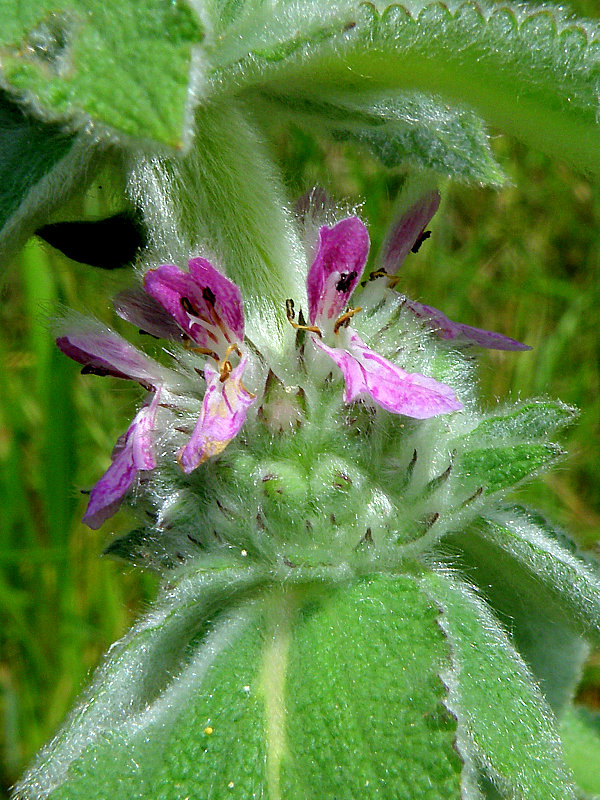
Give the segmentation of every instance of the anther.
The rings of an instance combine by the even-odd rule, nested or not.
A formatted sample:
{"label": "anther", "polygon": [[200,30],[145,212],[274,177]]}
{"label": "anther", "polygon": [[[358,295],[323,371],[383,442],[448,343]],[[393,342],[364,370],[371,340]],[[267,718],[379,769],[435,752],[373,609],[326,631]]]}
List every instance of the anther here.
{"label": "anther", "polygon": [[220,381],[224,382],[232,372],[232,367],[231,362],[227,360],[223,360],[219,365],[220,373]]}
{"label": "anther", "polygon": [[308,331],[316,334],[320,337],[322,337],[321,330],[317,326],[313,326],[296,323],[294,320],[295,319],[294,304],[292,299],[286,299],[286,317],[294,329]]}
{"label": "anther", "polygon": [[334,325],[333,331],[336,335],[341,327],[346,327],[351,319],[354,315],[362,310],[360,306],[353,309],[350,309],[338,318]]}
{"label": "anther", "polygon": [[389,273],[384,269],[378,269],[370,273],[368,280],[372,281],[381,277],[389,277]]}
{"label": "anther", "polygon": [[411,249],[411,252],[416,254],[419,250],[424,241],[431,237],[431,231],[426,230],[421,232]]}
{"label": "anther", "polygon": [[289,322],[293,322],[295,318],[294,303],[293,299],[290,298],[285,300],[286,306],[286,315]]}
{"label": "anther", "polygon": [[231,373],[233,368],[231,363],[228,359],[229,355],[234,351],[240,358],[242,354],[238,346],[235,343],[228,346],[223,358],[219,363],[220,381],[224,382]]}

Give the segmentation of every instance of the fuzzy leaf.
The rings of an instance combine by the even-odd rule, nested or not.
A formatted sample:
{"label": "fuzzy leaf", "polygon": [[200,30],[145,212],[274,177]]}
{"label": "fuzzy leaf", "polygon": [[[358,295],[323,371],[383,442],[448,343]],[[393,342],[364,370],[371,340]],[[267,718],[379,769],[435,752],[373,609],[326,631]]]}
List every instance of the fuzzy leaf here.
{"label": "fuzzy leaf", "polygon": [[[152,782],[160,765],[157,756],[170,742],[172,727],[196,696],[196,690],[206,675],[210,684],[215,674],[221,674],[224,655],[234,643],[240,642],[241,659],[255,670],[257,662],[256,640],[259,633],[256,603],[242,599],[253,592],[265,579],[260,573],[216,563],[210,568],[202,568],[189,572],[168,588],[159,602],[120,642],[113,646],[82,700],[55,739],[43,750],[16,790],[16,797],[39,800],[46,797],[79,798],[123,796],[123,782],[127,782],[129,798],[156,797]],[[208,739],[203,731],[209,722],[203,717],[201,730],[194,729],[199,747]],[[245,681],[237,680],[238,698],[243,701]],[[180,797],[173,783],[173,793],[162,797]],[[234,658],[228,662],[234,670],[239,666]],[[226,715],[230,712],[225,704],[222,713]],[[239,707],[230,710],[234,716]]]}
{"label": "fuzzy leaf", "polygon": [[487,493],[491,493],[512,487],[555,462],[564,452],[559,446],[553,444],[522,443],[513,445],[473,449],[465,452],[460,459],[462,472],[474,485],[483,486]]}
{"label": "fuzzy leaf", "polygon": [[304,607],[289,647],[287,748],[281,783],[281,796],[289,800],[305,800],[318,788],[318,796],[332,800],[347,798],[409,798],[449,800],[460,797],[460,760],[454,750],[455,724],[443,705],[445,690],[437,674],[448,655],[436,625],[437,614],[413,580],[405,577],[377,577],[331,593],[319,606]]}
{"label": "fuzzy leaf", "polygon": [[6,0],[3,5],[1,34],[3,85],[28,96],[52,119],[69,119],[78,124],[83,113],[98,122],[135,137],[148,137],[175,147],[182,147],[188,103],[188,90],[192,49],[202,38],[202,29],[194,13],[182,0],[125,0],[117,5],[95,0]]}
{"label": "fuzzy leaf", "polygon": [[465,586],[445,575],[432,575],[423,578],[423,585],[442,610],[441,626],[446,634],[453,653],[451,673],[445,677],[450,689],[449,706],[458,719],[457,743],[461,752],[471,753],[499,789],[502,797],[526,797],[530,800],[573,800],[574,794],[571,777],[563,761],[552,715],[526,667],[485,605]]}
{"label": "fuzzy leaf", "polygon": [[[422,800],[459,800],[462,764],[453,746],[457,725],[443,704],[447,691],[438,674],[448,661],[448,647],[437,624],[438,611],[412,576],[374,577],[327,588],[323,583],[294,585],[257,591],[257,576],[230,568],[210,577],[208,571],[192,571],[171,588],[167,599],[114,648],[79,709],[17,789],[17,798],[67,800],[120,796],[136,799],[182,800],[186,797],[304,799],[317,787],[323,799],[403,797],[416,790]],[[225,599],[229,580],[229,604]]]}
{"label": "fuzzy leaf", "polygon": [[559,539],[538,523],[535,517],[518,508],[511,508],[488,515],[479,534],[488,550],[488,560],[492,562],[502,554],[524,566],[532,577],[530,588],[531,594],[542,591],[548,596],[547,603],[549,609],[551,604],[562,612],[580,634],[600,643],[600,578],[595,570],[563,545]]}
{"label": "fuzzy leaf", "polygon": [[[434,2],[390,6],[380,14],[373,4],[342,5],[337,34],[330,18],[320,29],[323,35],[317,37],[309,24],[292,30],[267,29],[267,37],[260,45],[249,38],[242,43],[249,47],[244,54],[226,34],[213,55],[213,92],[269,86],[272,90],[284,93],[292,91],[309,96],[324,92],[351,92],[417,90],[475,110],[491,123],[556,156],[566,159],[581,170],[600,171],[600,147],[598,82],[600,74],[600,29],[594,23],[574,22],[557,9],[531,10],[503,7],[490,11],[472,2],[445,4]],[[311,24],[314,28],[314,6],[307,2],[300,5],[311,9]]]}
{"label": "fuzzy leaf", "polygon": [[496,414],[485,419],[463,440],[467,446],[469,442],[481,444],[489,444],[506,443],[510,441],[545,439],[551,433],[572,423],[577,415],[577,410],[558,401],[547,401],[543,400],[527,402],[516,408],[510,408],[504,413]]}
{"label": "fuzzy leaf", "polygon": [[0,260],[5,261],[10,255],[18,250],[39,224],[46,221],[49,214],[79,184],[78,189],[84,188],[86,172],[89,168],[89,153],[76,136],[64,132],[59,125],[44,124],[28,114],[4,92],[0,91]]}
{"label": "fuzzy leaf", "polygon": [[369,150],[388,168],[405,163],[417,168],[433,170],[459,179],[500,186],[504,179],[503,173],[492,157],[487,136],[480,119],[472,112],[450,107],[419,92],[404,92],[396,95],[376,94],[362,96],[322,95],[317,98],[300,96],[264,93],[261,98],[266,101],[265,119],[270,121],[273,113],[278,113],[313,133],[328,133],[334,140],[352,142]]}
{"label": "fuzzy leaf", "polygon": [[573,614],[565,603],[558,603],[553,585],[539,578],[539,572],[534,572],[526,562],[507,550],[507,545],[516,535],[498,536],[496,544],[483,534],[480,525],[469,530],[463,530],[447,538],[444,543],[445,560],[454,570],[458,569],[481,593],[499,619],[510,632],[513,643],[536,677],[549,704],[558,716],[572,699],[589,648],[577,632],[582,626],[573,623]]}

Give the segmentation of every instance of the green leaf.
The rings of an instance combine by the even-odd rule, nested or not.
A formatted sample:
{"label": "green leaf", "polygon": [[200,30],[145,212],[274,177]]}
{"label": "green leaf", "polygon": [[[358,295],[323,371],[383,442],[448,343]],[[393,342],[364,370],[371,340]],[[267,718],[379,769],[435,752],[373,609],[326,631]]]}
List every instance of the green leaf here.
{"label": "green leaf", "polygon": [[23,93],[52,119],[68,119],[79,125],[82,113],[96,121],[135,137],[151,138],[177,148],[182,146],[188,122],[188,91],[193,47],[202,40],[202,27],[192,10],[181,0],[126,0],[117,4],[106,3],[101,0],[29,0],[25,4],[18,0],[7,0],[3,5],[1,38],[3,83],[12,90]]}
{"label": "green leaf", "polygon": [[415,790],[423,800],[460,800],[462,763],[454,748],[456,722],[444,706],[447,691],[439,675],[450,655],[437,621],[439,612],[412,576],[373,577],[328,587],[323,582],[260,588],[261,575],[229,567],[211,574],[206,570],[189,571],[170,587],[162,601],[110,654],[78,709],[17,788],[17,797],[69,800],[116,796],[181,800],[187,797],[305,799],[317,786],[322,799],[405,797]]}
{"label": "green leaf", "polygon": [[90,154],[82,139],[65,132],[57,125],[44,124],[28,114],[4,92],[0,91],[0,259],[4,262],[20,248],[38,225],[45,222],[52,210],[68,197],[70,192],[86,183],[86,176],[90,170]]}
{"label": "green leaf", "polygon": [[[336,35],[328,18],[331,34],[317,38],[309,25],[289,31],[273,30],[260,47],[250,39],[244,40],[247,53],[235,48],[227,36],[214,50],[213,92],[267,86],[274,91],[317,96],[324,92],[404,91],[413,90],[440,97],[460,107],[471,107],[490,123],[555,156],[565,159],[581,170],[600,171],[600,145],[598,83],[600,72],[600,31],[595,23],[575,22],[554,9],[528,11],[504,6],[491,11],[472,2],[450,5],[435,3],[410,3],[410,10],[394,4],[380,14],[372,4],[356,4],[352,15],[348,4],[343,4]],[[312,10],[312,3],[302,4]]]}
{"label": "green leaf", "polygon": [[556,535],[552,535],[531,515],[518,508],[510,508],[492,514],[488,513],[479,534],[485,542],[489,554],[486,559],[492,562],[504,554],[525,567],[532,577],[529,589],[533,597],[542,590],[547,597],[546,604],[549,611],[553,606],[562,613],[580,634],[600,643],[600,578],[595,570],[563,545]]}
{"label": "green leaf", "polygon": [[510,488],[554,463],[565,452],[557,445],[549,443],[543,444],[523,443],[514,445],[473,449],[465,452],[460,458],[461,471],[474,485],[483,486],[487,494]]}
{"label": "green leaf", "polygon": [[[252,649],[260,630],[257,623],[258,605],[250,599],[266,578],[258,571],[215,562],[210,566],[190,570],[166,588],[160,600],[109,653],[80,702],[56,737],[41,753],[16,790],[16,796],[30,800],[49,797],[97,798],[99,785],[104,797],[122,795],[122,781],[128,781],[128,797],[157,797],[150,785],[160,764],[156,759],[172,739],[172,727],[193,701],[199,688],[202,697],[203,676],[220,674],[223,655],[239,640],[255,671],[258,662],[256,650]],[[209,724],[203,716],[201,730],[193,729],[200,744],[207,739],[203,729]],[[243,698],[245,681],[238,681],[236,685],[239,698]]]}
{"label": "green leaf", "polygon": [[481,444],[495,444],[501,442],[544,439],[551,433],[572,423],[578,413],[576,409],[557,401],[534,400],[524,403],[517,408],[513,407],[508,408],[506,412],[488,417],[484,420],[463,440],[467,446],[471,442]]}
{"label": "green leaf", "polygon": [[270,120],[275,112],[314,133],[328,133],[334,140],[351,142],[370,150],[387,168],[405,164],[421,169],[433,170],[459,179],[500,186],[504,179],[503,173],[492,157],[486,133],[479,118],[473,112],[450,107],[420,92],[404,92],[394,94],[373,94],[361,96],[321,95],[317,98],[291,94],[264,93],[256,97],[266,102],[264,118]]}
{"label": "green leaf", "polygon": [[411,578],[376,577],[330,593],[319,603],[303,607],[289,645],[287,687],[287,722],[280,795],[287,800],[305,800],[317,789],[320,798],[409,798],[449,800],[460,797],[460,760],[453,748],[455,724],[443,705],[446,693],[438,673],[448,657],[437,623],[436,611]]}
{"label": "green leaf", "polygon": [[576,781],[579,787],[586,792],[600,795],[600,772],[598,768],[600,761],[600,714],[581,707],[572,707],[562,718],[560,728],[566,759],[574,773]]}
{"label": "green leaf", "polygon": [[533,681],[527,668],[486,606],[464,585],[444,574],[431,574],[423,579],[423,586],[442,609],[441,625],[452,649],[452,669],[446,679],[450,689],[449,706],[458,719],[457,743],[461,752],[471,753],[499,789],[502,797],[526,797],[531,800],[571,800],[574,796],[571,776],[564,764],[551,712]]}
{"label": "green leaf", "polygon": [[507,545],[516,534],[499,535],[497,544],[482,533],[479,527],[463,530],[446,539],[444,543],[445,560],[454,570],[458,569],[480,592],[504,626],[510,630],[513,643],[534,674],[554,712],[559,715],[571,700],[581,673],[582,665],[589,649],[575,630],[581,630],[581,625],[574,624],[573,615],[565,601],[557,600],[554,586],[530,568],[530,564],[517,557]]}

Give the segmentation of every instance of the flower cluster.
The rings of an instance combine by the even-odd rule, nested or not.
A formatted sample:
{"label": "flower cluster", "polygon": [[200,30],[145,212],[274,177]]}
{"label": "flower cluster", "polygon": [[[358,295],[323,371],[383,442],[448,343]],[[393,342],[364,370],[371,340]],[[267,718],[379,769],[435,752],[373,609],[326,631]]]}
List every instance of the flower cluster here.
{"label": "flower cluster", "polygon": [[[140,474],[156,469],[159,451],[179,464],[184,473],[190,473],[206,461],[219,455],[245,424],[249,412],[265,385],[259,379],[250,391],[243,383],[250,353],[244,343],[244,312],[240,289],[204,258],[191,258],[187,271],[168,263],[146,272],[142,287],[120,293],[114,301],[117,314],[150,335],[181,346],[173,348],[174,368],[164,367],[111,330],[89,322],[62,321],[56,343],[66,355],[83,365],[83,372],[137,381],[147,392],[144,404],[114,448],[109,468],[92,489],[83,522],[96,529],[117,510]],[[389,413],[423,419],[460,410],[463,406],[450,386],[418,373],[409,373],[368,346],[350,324],[361,308],[348,306],[352,295],[362,280],[370,245],[367,229],[355,215],[331,225],[320,225],[307,277],[308,325],[301,316],[296,322],[293,300],[288,300],[287,315],[291,325],[307,332],[306,365],[317,373],[330,373],[332,361],[345,381],[344,401],[349,404],[359,399],[372,402]],[[379,278],[386,293],[395,282],[394,274],[410,250],[415,249],[424,236],[424,230],[440,202],[436,193],[421,198],[393,227],[384,250],[381,264],[363,284],[365,299]],[[407,308],[434,327],[441,336],[502,349],[525,349],[524,345],[502,336],[449,321],[440,311],[406,299]],[[181,423],[182,413],[197,407],[202,397],[194,426]],[[200,356],[202,367],[194,366]]]}

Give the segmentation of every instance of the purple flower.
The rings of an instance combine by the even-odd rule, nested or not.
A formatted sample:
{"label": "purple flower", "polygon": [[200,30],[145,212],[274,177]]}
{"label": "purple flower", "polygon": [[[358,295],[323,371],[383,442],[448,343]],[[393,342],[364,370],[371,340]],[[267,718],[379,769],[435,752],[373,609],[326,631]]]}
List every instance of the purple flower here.
{"label": "purple flower", "polygon": [[119,509],[123,498],[134,482],[139,471],[148,471],[156,468],[156,461],[153,451],[152,433],[155,423],[161,391],[157,389],[149,404],[144,405],[134,418],[126,433],[117,442],[113,451],[111,465],[91,491],[88,506],[82,521],[93,529],[97,529]]}
{"label": "purple flower", "polygon": [[[190,440],[179,453],[180,464],[187,474],[211,457],[218,455],[237,434],[245,421],[248,408],[256,398],[243,386],[242,377],[246,364],[238,345],[243,342],[244,334],[243,302],[239,288],[220,273],[204,258],[196,258],[189,261],[189,274],[172,265],[164,265],[145,274],[144,288],[176,321],[188,338],[196,344],[198,352],[208,355],[218,363],[217,371],[208,362],[204,371],[207,387],[201,413]],[[229,357],[235,352],[240,358],[238,365],[233,369]]]}
{"label": "purple flower", "polygon": [[234,343],[242,341],[244,336],[243,304],[239,288],[220,273],[204,258],[196,258],[189,261],[189,272],[185,272],[173,265],[163,265],[146,273],[144,280],[145,291],[152,297],[169,313],[189,339],[201,347],[213,351],[223,358],[228,347]]}
{"label": "purple flower", "polygon": [[190,439],[179,455],[179,462],[186,473],[193,471],[198,465],[222,452],[229,442],[240,430],[246,418],[248,408],[255,401],[255,396],[244,387],[241,378],[246,362],[243,358],[223,382],[221,374],[208,363],[204,371],[207,387],[200,416]]}
{"label": "purple flower", "polygon": [[344,400],[349,403],[361,395],[368,395],[379,405],[390,412],[422,419],[461,409],[462,405],[451,388],[431,378],[415,373],[408,373],[368,347],[349,325],[350,318],[361,309],[346,310],[350,296],[361,279],[369,249],[369,236],[363,223],[357,217],[349,217],[331,227],[325,226],[320,227],[317,251],[307,277],[307,289],[309,309],[310,337],[315,347],[330,357],[342,372],[345,382]]}
{"label": "purple flower", "polygon": [[[87,321],[83,323],[80,319],[79,324],[72,322],[70,329],[56,339],[57,346],[68,356],[83,365],[82,373],[116,377],[136,381],[149,390],[155,389],[169,380],[170,371],[143,353],[123,338],[111,330]],[[59,323],[58,327],[63,329],[64,325]]]}
{"label": "purple flower", "polygon": [[[243,385],[242,376],[247,362],[241,350],[244,334],[243,303],[238,287],[222,275],[206,259],[196,258],[189,262],[189,273],[173,265],[163,265],[145,275],[144,288],[122,292],[115,299],[115,307],[119,315],[153,336],[182,342],[192,351],[207,357],[204,372],[206,390],[200,414],[190,438],[176,455],[183,470],[188,474],[209,458],[219,454],[239,431],[255,398]],[[155,442],[160,416],[168,418],[173,428],[174,414],[184,394],[196,394],[197,369],[192,386],[185,374],[162,366],[112,331],[98,324],[81,320],[70,325],[66,320],[57,324],[58,332],[57,344],[63,352],[83,366],[82,372],[112,376],[136,381],[150,392],[149,397],[115,447],[111,465],[92,490],[83,522],[95,529],[116,512],[140,471],[149,471],[156,467]],[[232,358],[240,359],[235,367],[231,362]],[[190,404],[184,397],[184,407]]]}
{"label": "purple flower", "polygon": [[[427,235],[424,231],[440,205],[440,195],[436,190],[423,195],[405,212],[401,214],[392,226],[383,247],[380,262],[382,268],[374,273],[374,277],[391,277],[397,273],[409,252],[416,252]],[[456,340],[491,349],[514,351],[526,351],[532,348],[502,334],[454,322],[437,309],[407,298],[404,305],[425,322],[442,338]],[[392,285],[397,281],[392,277]]]}

